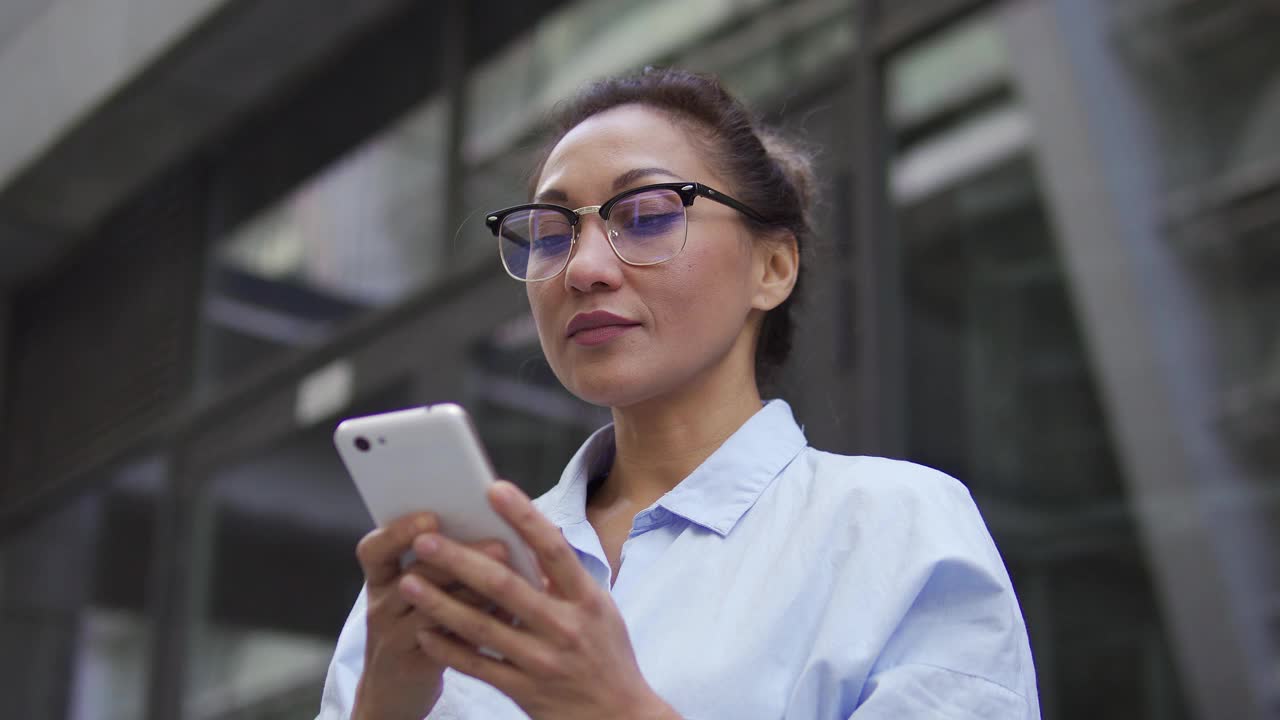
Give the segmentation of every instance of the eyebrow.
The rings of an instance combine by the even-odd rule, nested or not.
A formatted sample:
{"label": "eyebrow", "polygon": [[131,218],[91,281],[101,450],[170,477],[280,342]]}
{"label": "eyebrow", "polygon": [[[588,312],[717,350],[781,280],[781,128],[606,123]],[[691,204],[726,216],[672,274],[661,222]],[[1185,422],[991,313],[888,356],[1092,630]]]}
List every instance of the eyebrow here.
{"label": "eyebrow", "polygon": [[[617,193],[641,178],[654,175],[664,175],[677,180],[683,180],[683,177],[667,169],[659,167],[648,167],[629,170],[617,176],[612,183],[612,190]],[[557,188],[549,188],[535,195],[534,202],[542,202],[553,201],[564,202],[568,200],[568,196],[564,191]]]}

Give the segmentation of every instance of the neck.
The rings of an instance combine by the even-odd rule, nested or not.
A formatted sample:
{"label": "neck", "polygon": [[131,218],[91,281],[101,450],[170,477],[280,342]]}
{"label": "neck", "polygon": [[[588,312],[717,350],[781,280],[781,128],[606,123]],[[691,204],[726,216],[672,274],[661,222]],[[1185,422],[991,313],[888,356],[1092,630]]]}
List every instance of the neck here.
{"label": "neck", "polygon": [[745,370],[750,382],[744,382],[741,369],[723,367],[697,382],[685,386],[664,396],[631,406],[613,409],[616,452],[608,479],[595,495],[594,502],[605,506],[619,502],[646,506],[677,485],[704,461],[761,408],[761,399],[749,364]]}

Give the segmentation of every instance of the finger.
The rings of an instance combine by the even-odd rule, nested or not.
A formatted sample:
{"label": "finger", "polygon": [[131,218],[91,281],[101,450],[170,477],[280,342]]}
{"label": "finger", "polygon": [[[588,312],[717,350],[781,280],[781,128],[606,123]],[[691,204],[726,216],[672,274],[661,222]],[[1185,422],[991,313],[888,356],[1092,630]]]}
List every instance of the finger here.
{"label": "finger", "polygon": [[[413,572],[439,587],[446,588],[457,584],[457,580],[449,569],[431,566],[416,560],[413,564],[406,568],[404,572]],[[503,564],[507,564],[508,554],[506,544],[497,540],[488,540],[466,545],[475,549]]]}
{"label": "finger", "polygon": [[367,621],[370,627],[382,627],[389,623],[394,623],[400,618],[412,612],[413,607],[397,592],[382,585],[380,588],[369,593],[367,612]]}
{"label": "finger", "polygon": [[541,569],[561,595],[569,599],[580,599],[599,590],[578,559],[576,553],[565,539],[560,529],[544,517],[520,489],[507,481],[497,481],[489,491],[491,502],[496,510],[521,536],[537,556]]}
{"label": "finger", "polygon": [[[416,651],[418,646],[417,641],[417,633],[432,630],[437,626],[430,619],[419,613],[409,612],[395,620],[387,632],[382,635],[382,641],[398,652]],[[410,610],[414,607],[406,600],[399,598]],[[402,594],[396,592],[397,598]]]}
{"label": "finger", "polygon": [[427,658],[440,665],[450,667],[460,672],[488,683],[510,697],[524,696],[523,691],[528,682],[519,670],[508,663],[482,654],[473,647],[465,643],[437,632],[422,632],[417,634],[417,640],[421,650]]}
{"label": "finger", "polygon": [[[443,582],[435,579],[430,575],[439,576],[443,573],[431,573],[431,575],[424,571],[425,566],[421,563],[417,563],[406,571],[426,580],[436,587],[469,605],[480,608],[490,608],[494,605],[491,600],[477,593],[459,581],[452,579]],[[398,602],[404,603],[406,608],[412,608],[397,591],[395,594]],[[451,574],[447,577],[452,578]]]}
{"label": "finger", "polygon": [[368,584],[379,585],[389,582],[401,573],[400,558],[404,551],[410,547],[414,537],[422,533],[433,532],[438,529],[438,523],[434,514],[424,512],[403,516],[384,527],[375,529],[363,537],[357,545],[356,554]]}
{"label": "finger", "polygon": [[474,648],[482,647],[497,650],[506,658],[515,664],[527,667],[532,663],[538,648],[537,642],[533,637],[502,622],[490,615],[460,601],[455,597],[415,577],[407,577],[399,584],[407,600],[433,623],[449,631]]}
{"label": "finger", "polygon": [[[412,565],[405,569],[406,573],[411,572],[422,577],[456,598],[460,601],[489,613],[510,624],[514,617],[495,604],[492,600],[477,593],[456,579],[450,571],[434,568],[416,560]],[[506,563],[508,555],[507,547],[504,542],[496,540],[485,540],[467,545],[500,562]],[[409,603],[398,592],[394,594],[394,601],[399,604],[399,614],[405,614],[413,612],[413,606]]]}
{"label": "finger", "polygon": [[477,593],[492,601],[512,615],[529,624],[536,632],[558,638],[562,634],[556,621],[558,600],[536,589],[510,568],[481,553],[438,534],[429,534],[418,537],[414,543],[414,550],[422,562],[450,571],[456,579]]}

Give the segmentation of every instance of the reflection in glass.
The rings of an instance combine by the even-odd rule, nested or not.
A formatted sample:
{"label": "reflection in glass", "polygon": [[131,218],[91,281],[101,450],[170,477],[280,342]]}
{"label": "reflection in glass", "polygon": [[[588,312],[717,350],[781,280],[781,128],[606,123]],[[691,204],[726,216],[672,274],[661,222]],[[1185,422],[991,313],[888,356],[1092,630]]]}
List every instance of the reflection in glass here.
{"label": "reflection in glass", "polygon": [[162,486],[164,465],[156,459],[133,462],[71,502],[52,510],[33,524],[0,536],[0,692],[4,697],[4,717],[88,720],[132,720],[143,715],[150,668],[152,621],[147,612],[156,499]]}
{"label": "reflection in glass", "polygon": [[[1026,154],[988,153],[985,167],[967,165],[941,189],[901,207],[899,219],[904,254],[909,380],[909,456],[964,480],[980,506],[1018,589],[1032,640],[1046,716],[1107,718],[1182,717],[1183,709],[1144,555],[1138,542],[1122,476],[1065,285],[1050,226]],[[928,143],[913,150],[915,162],[928,162]],[[998,124],[1007,111],[988,114]]]}
{"label": "reflection in glass", "polygon": [[[357,541],[373,526],[370,517],[333,448],[331,435],[335,420],[303,428],[262,451],[219,468],[202,479],[208,484],[202,499],[205,518],[191,558],[200,588],[187,669],[185,715],[189,720],[250,717],[304,717],[315,708],[336,637],[363,582],[354,552]],[[406,406],[407,387],[399,383],[381,394],[361,399],[345,413],[354,415]],[[293,715],[271,709],[280,707],[294,708]]]}

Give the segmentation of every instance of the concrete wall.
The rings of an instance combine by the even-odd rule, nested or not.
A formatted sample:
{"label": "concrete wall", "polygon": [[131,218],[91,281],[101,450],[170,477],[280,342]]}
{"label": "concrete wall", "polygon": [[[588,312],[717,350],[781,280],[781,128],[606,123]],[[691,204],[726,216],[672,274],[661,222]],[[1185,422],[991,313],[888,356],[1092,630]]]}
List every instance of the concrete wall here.
{"label": "concrete wall", "polygon": [[145,189],[149,183],[258,108],[378,24],[393,23],[398,12],[417,5],[411,0],[50,0],[2,0],[0,14],[0,287],[25,285],[69,255],[115,211]]}
{"label": "concrete wall", "polygon": [[72,126],[227,0],[4,0],[0,23],[0,107],[4,110],[0,128],[0,188],[4,187],[20,170],[36,159]]}

